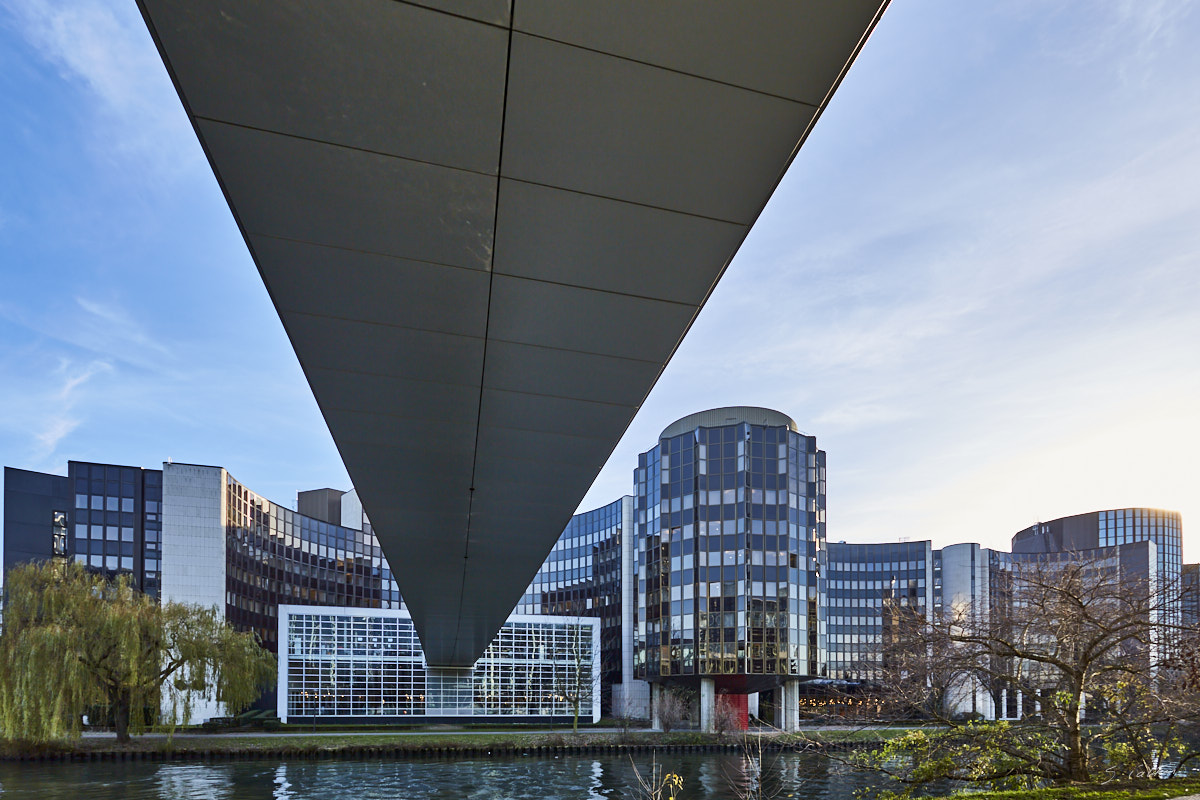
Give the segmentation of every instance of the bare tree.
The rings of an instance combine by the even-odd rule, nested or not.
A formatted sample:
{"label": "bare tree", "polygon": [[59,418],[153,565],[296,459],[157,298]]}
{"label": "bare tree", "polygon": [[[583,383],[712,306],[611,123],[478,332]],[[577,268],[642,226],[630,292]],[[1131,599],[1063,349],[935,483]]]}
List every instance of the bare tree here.
{"label": "bare tree", "polygon": [[728,734],[734,732],[741,733],[742,729],[740,713],[729,699],[728,695],[716,695],[713,714],[713,730],[719,739],[724,740]]}
{"label": "bare tree", "polygon": [[[1122,564],[1114,551],[1091,558],[1073,554],[1014,560],[993,587],[990,608],[958,607],[930,623],[913,617],[882,656],[893,714],[907,709],[942,724],[893,739],[872,757],[872,764],[911,786],[941,779],[1008,784],[1085,782],[1102,777],[1145,777],[1168,757],[1186,758],[1177,725],[1198,718],[1200,697],[1172,641],[1179,634],[1167,607],[1171,594]],[[981,701],[1021,721],[982,722],[967,710]]]}
{"label": "bare tree", "polygon": [[688,706],[688,701],[680,692],[671,687],[665,687],[656,693],[654,702],[659,724],[665,733],[669,733],[682,722],[687,714]]}
{"label": "bare tree", "polygon": [[569,628],[566,654],[568,662],[566,672],[557,682],[556,690],[571,706],[573,716],[572,723],[572,732],[577,733],[580,714],[583,705],[592,703],[596,692],[600,690],[600,673],[593,669],[594,661],[600,657],[594,646],[591,628],[582,624],[585,617],[581,614],[576,614],[574,622]]}
{"label": "bare tree", "polygon": [[631,734],[634,727],[643,727],[647,722],[635,713],[635,705],[632,700],[625,698],[618,708],[614,708],[614,718],[620,729],[620,741],[625,742],[631,741]]}

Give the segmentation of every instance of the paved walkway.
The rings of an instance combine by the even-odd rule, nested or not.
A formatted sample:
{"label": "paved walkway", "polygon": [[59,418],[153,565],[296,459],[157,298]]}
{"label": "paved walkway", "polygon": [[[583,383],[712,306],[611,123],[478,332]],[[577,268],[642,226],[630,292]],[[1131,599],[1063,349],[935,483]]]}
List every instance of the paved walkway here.
{"label": "paved walkway", "polygon": [[[342,736],[456,736],[510,734],[563,735],[573,733],[569,727],[491,730],[466,727],[440,730],[412,730],[400,727],[363,731],[322,730],[319,726],[315,729],[306,731],[236,731],[205,733],[186,731],[174,734],[174,739],[232,738]],[[828,731],[859,730],[861,726],[843,725],[820,725],[800,728],[802,732],[817,733]],[[614,727],[599,728],[587,727],[579,729],[578,734],[583,735],[617,734],[622,730]],[[83,731],[82,737],[92,739],[115,738],[113,731]],[[166,733],[145,733],[137,738],[167,738]],[[750,728],[750,733],[767,733],[778,732],[772,728]],[[632,733],[649,733],[649,728],[632,728]],[[696,732],[689,729],[678,729],[680,733]]]}

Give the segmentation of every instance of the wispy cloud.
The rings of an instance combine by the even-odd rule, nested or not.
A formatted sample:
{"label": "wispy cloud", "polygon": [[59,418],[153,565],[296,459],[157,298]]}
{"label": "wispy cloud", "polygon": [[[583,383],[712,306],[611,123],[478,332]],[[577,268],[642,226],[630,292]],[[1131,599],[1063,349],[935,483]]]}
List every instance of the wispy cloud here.
{"label": "wispy cloud", "polygon": [[172,368],[178,362],[170,343],[155,335],[118,301],[76,296],[73,303],[50,309],[49,313],[33,313],[0,300],[0,319],[16,325],[25,332],[68,347],[52,349],[58,358],[66,358],[73,362],[83,357],[114,365],[120,363],[144,370],[159,372]]}
{"label": "wispy cloud", "polygon": [[81,421],[76,418],[60,415],[52,415],[43,422],[42,429],[33,435],[37,444],[37,452],[36,459],[40,461],[51,460],[60,442],[69,434],[78,427]]}
{"label": "wispy cloud", "polygon": [[149,333],[124,307],[113,302],[103,302],[96,299],[76,296],[75,302],[88,315],[81,320],[80,332],[87,341],[94,342],[102,352],[114,352],[122,354],[122,359],[143,365],[146,361],[146,351],[169,356],[171,352],[167,346]]}
{"label": "wispy cloud", "polygon": [[87,391],[88,385],[97,376],[115,373],[113,365],[107,361],[95,360],[79,363],[63,358],[52,376],[54,382],[47,387],[35,404],[26,407],[28,428],[31,438],[31,457],[34,463],[43,464],[54,460],[61,442],[81,425],[92,397]]}
{"label": "wispy cloud", "polygon": [[114,3],[103,0],[0,0],[0,5],[12,26],[46,62],[55,66],[65,80],[78,84],[95,98],[99,125],[92,141],[105,158],[114,154],[150,161],[159,174],[177,172],[199,163],[199,151],[182,109],[134,3]]}
{"label": "wispy cloud", "polygon": [[81,387],[93,377],[100,373],[111,373],[113,369],[112,365],[105,361],[91,361],[81,367],[77,367],[69,362],[63,361],[60,371],[64,378],[57,395],[58,400],[68,406],[74,405],[77,394]]}

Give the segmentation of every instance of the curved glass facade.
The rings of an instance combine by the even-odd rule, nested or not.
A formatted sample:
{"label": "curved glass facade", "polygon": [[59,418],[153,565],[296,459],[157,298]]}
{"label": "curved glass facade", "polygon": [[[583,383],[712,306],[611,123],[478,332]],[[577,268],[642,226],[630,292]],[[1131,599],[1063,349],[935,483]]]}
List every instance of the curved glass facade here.
{"label": "curved glass facade", "polygon": [[[825,453],[817,448],[815,438],[799,433],[784,416],[764,409],[732,409],[740,418],[722,425],[687,427],[688,417],[668,427],[658,445],[640,456],[635,474],[638,602],[635,639],[635,671],[638,679],[681,681],[715,676],[724,688],[754,690],[777,684],[781,678],[825,674],[825,639],[821,573],[825,560]],[[707,421],[715,411],[696,416],[697,421]]]}
{"label": "curved glass facade", "polygon": [[1137,507],[1099,511],[1065,517],[1034,525],[1014,535],[1012,542],[1013,553],[1038,553],[1075,552],[1152,541],[1156,552],[1156,579],[1162,593],[1164,622],[1177,625],[1181,621],[1182,559],[1182,523],[1180,513],[1156,508]]}
{"label": "curved glass facade", "polygon": [[[1153,508],[1131,508],[1097,512],[1098,546],[1102,547],[1147,541],[1155,542],[1157,552],[1157,569],[1159,582],[1168,592],[1177,593],[1181,590],[1182,570],[1182,525],[1180,513]],[[1177,623],[1178,619],[1170,620]]]}
{"label": "curved glass facade", "polygon": [[904,620],[913,617],[928,619],[934,604],[934,562],[931,541],[870,544],[830,543],[827,575],[828,635],[828,676],[842,679],[873,680],[879,678],[886,646],[898,636]]}
{"label": "curved glass facade", "polygon": [[247,489],[226,473],[225,523],[226,533],[226,619],[240,629],[257,631],[268,649],[277,653],[277,606],[292,603],[389,609],[402,607],[398,588],[373,534],[314,519],[272,502]]}
{"label": "curved glass facade", "polygon": [[621,681],[622,606],[621,601],[621,540],[626,508],[632,498],[625,497],[599,508],[574,515],[531,582],[515,609],[514,614],[555,615],[567,617],[594,617],[600,620],[600,668],[602,680],[602,706],[605,713],[610,713],[612,685]]}

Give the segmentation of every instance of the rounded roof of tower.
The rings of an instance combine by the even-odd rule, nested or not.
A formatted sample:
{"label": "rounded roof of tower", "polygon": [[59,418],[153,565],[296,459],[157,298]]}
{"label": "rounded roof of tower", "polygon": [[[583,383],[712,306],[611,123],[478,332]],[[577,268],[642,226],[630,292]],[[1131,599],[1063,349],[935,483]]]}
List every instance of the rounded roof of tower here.
{"label": "rounded roof of tower", "polygon": [[756,425],[775,426],[782,426],[799,433],[799,428],[794,420],[781,412],[761,407],[738,406],[711,409],[691,414],[674,422],[661,432],[660,439],[673,437],[700,427],[717,427],[745,422]]}

